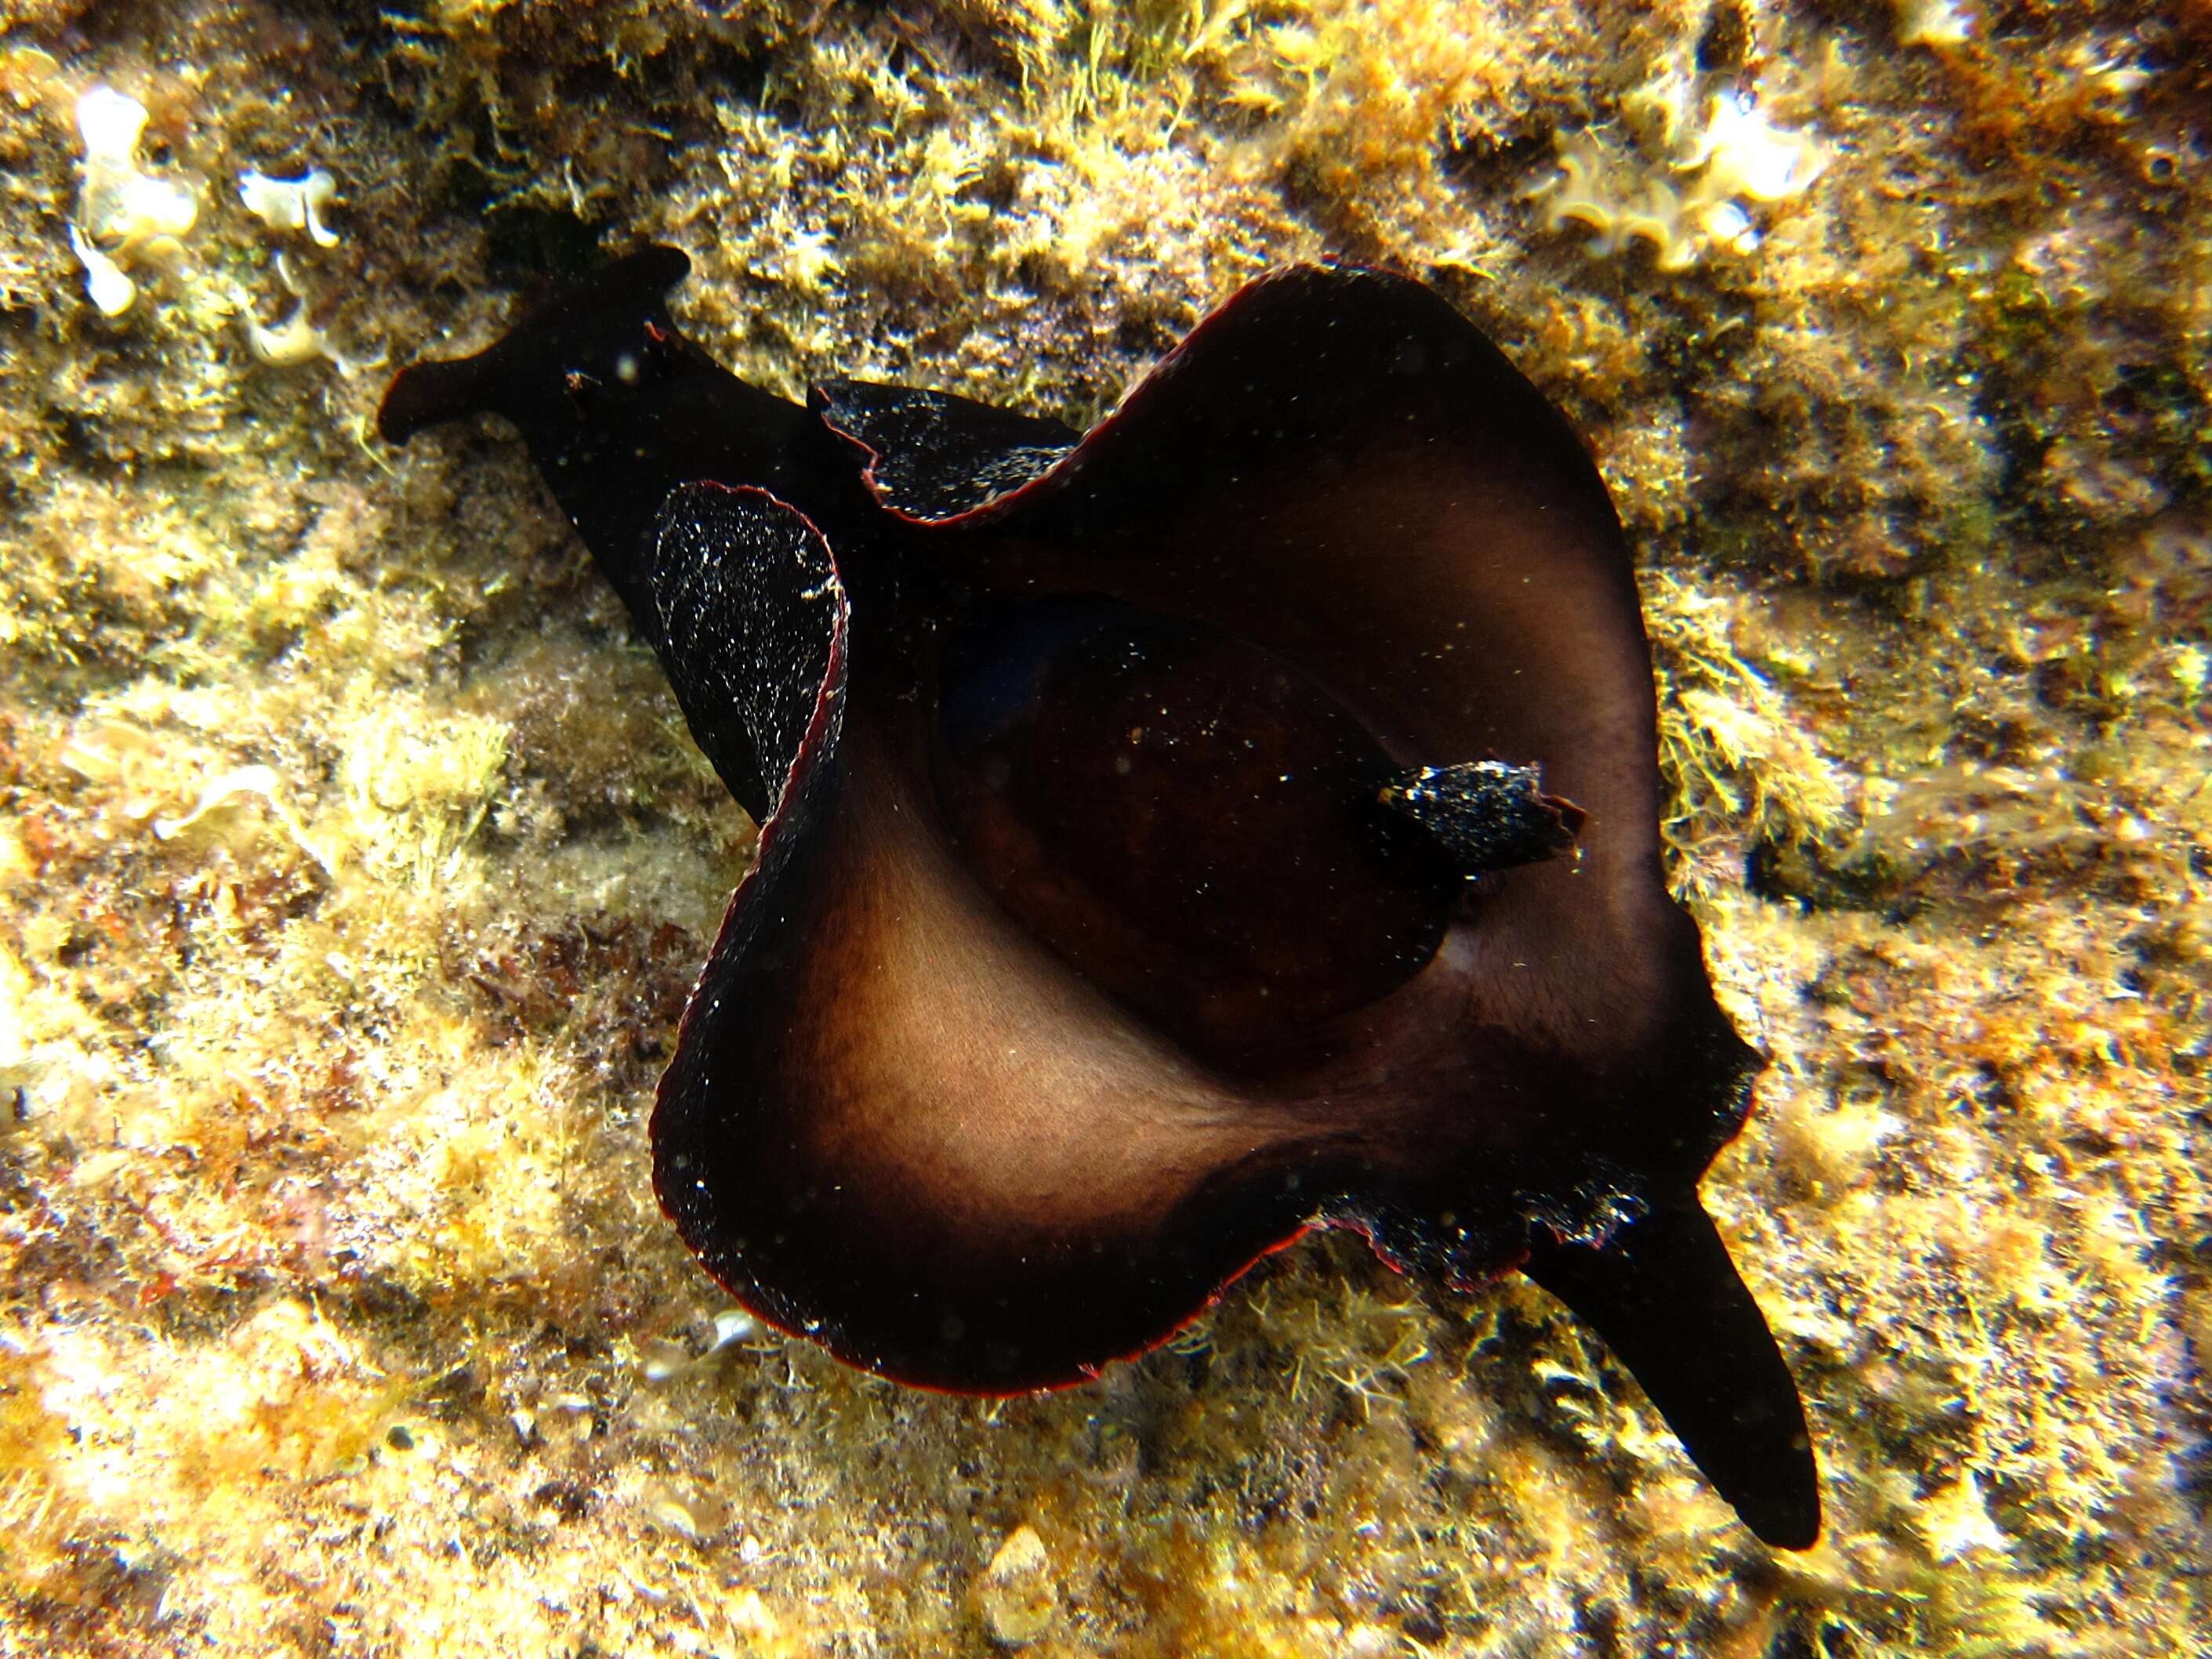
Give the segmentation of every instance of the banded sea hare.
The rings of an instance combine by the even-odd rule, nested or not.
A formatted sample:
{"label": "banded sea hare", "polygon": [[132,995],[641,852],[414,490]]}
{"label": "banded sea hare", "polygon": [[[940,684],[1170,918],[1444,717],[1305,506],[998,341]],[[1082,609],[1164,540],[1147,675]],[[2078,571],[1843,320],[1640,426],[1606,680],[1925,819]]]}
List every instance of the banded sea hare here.
{"label": "banded sea hare", "polygon": [[1565,419],[1473,325],[1420,283],[1369,269],[1294,267],[1252,283],[1214,312],[1090,433],[927,390],[834,380],[799,406],[742,383],[676,331],[664,304],[687,258],[653,246],[540,305],[488,351],[399,374],[380,416],[389,441],[483,410],[506,416],[665,666],[695,737],[763,833],[684,1020],[652,1124],[658,1195],[703,1266],[750,1310],[859,1365],[917,1386],[994,1393],[1069,1384],[1163,1340],[1260,1256],[1315,1225],[1356,1228],[1395,1267],[1455,1285],[1520,1269],[1600,1332],[1751,1530],[1776,1547],[1808,1547],[1820,1528],[1816,1468],[1795,1382],[1696,1194],[1701,1173],[1742,1122],[1758,1060],[1715,1005],[1694,924],[1662,885],[1652,676],[1626,544],[1602,481]]}

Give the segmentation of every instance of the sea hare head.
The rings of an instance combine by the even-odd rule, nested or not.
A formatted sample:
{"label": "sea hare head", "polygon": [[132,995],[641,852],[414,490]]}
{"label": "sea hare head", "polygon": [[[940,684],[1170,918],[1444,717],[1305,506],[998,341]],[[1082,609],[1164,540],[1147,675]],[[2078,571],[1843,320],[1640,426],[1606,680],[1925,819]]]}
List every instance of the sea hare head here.
{"label": "sea hare head", "polygon": [[[1163,1340],[1260,1255],[1316,1224],[1357,1227],[1395,1265],[1456,1283],[1522,1268],[1601,1332],[1746,1522],[1772,1543],[1802,1547],[1820,1526],[1814,1463],[1794,1383],[1695,1195],[1699,1175],[1741,1122],[1756,1060],[1714,1004],[1694,924],[1663,890],[1651,672],[1625,545],[1596,470],[1555,410],[1470,324],[1419,283],[1370,270],[1296,268],[1228,301],[1088,434],[932,392],[836,382],[798,411],[714,370],[661,311],[665,251],[623,262],[477,360],[407,371],[386,400],[388,431],[486,406],[516,411],[544,470],[662,657],[701,742],[763,826],[758,865],[738,890],[686,1018],[653,1124],[661,1201],[708,1268],[750,1308],[870,1370],[927,1386],[994,1392],[1067,1383]],[[637,367],[611,398],[569,378],[610,355]]]}

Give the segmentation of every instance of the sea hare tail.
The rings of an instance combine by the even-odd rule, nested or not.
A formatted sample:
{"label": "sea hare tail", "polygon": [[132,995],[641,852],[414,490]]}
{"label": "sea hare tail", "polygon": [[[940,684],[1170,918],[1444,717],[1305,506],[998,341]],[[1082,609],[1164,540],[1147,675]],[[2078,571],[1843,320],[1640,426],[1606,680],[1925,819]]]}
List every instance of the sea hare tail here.
{"label": "sea hare tail", "polygon": [[1805,1549],[1816,1542],[1821,1525],[1817,1472],[1801,1398],[1765,1321],[1693,1194],[1685,1193],[1618,1231],[1601,1247],[1540,1243],[1522,1269],[1597,1331],[1637,1379],[1703,1473],[1759,1538],[1777,1548]]}

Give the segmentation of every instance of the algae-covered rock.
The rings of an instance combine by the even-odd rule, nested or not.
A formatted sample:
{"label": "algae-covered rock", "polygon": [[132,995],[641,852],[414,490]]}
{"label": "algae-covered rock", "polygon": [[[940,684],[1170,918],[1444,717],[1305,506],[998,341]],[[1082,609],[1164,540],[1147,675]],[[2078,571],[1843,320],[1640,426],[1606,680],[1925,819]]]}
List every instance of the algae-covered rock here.
{"label": "algae-covered rock", "polygon": [[[2212,15],[2071,6],[951,0],[889,8],[515,0],[410,8],[16,7],[0,54],[0,1653],[504,1654],[1204,1654],[2197,1655],[2212,1632],[2204,1577],[2212,1225],[2204,1029],[2212,988]],[[1776,1556],[1732,1522],[1611,1358],[1517,1279],[1437,1304],[1342,1239],[1269,1258],[1171,1346],[1069,1392],[994,1402],[899,1390],[726,1315],[650,1200],[645,1119],[688,990],[752,836],[510,440],[493,426],[392,453],[366,435],[383,376],[340,368],[481,345],[532,283],[648,237],[690,252],[683,325],[745,377],[787,394],[830,373],[927,385],[1082,422],[1246,276],[1318,255],[1399,265],[1443,290],[1576,417],[1628,520],[1659,669],[1668,849],[1733,1019],[1771,1055],[1753,1121],[1704,1189],[1808,1395],[1831,1525],[1818,1551]],[[84,182],[77,100],[100,85],[145,108],[135,165],[198,204],[116,316],[91,304],[69,235]],[[307,179],[334,245],[240,198],[242,179]]]}

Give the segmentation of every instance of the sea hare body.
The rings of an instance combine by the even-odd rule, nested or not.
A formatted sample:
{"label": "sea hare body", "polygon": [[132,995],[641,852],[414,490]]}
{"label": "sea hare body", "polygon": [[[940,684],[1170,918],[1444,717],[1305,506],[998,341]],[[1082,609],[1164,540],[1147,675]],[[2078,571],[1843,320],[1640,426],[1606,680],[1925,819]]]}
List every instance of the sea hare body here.
{"label": "sea hare body", "polygon": [[1396,1266],[1459,1284],[1519,1267],[1597,1329],[1642,1383],[1698,1465],[1762,1539],[1802,1548],[1820,1529],[1815,1468],[1793,1380],[1695,1194],[1701,1172],[1741,1123],[1757,1060],[1714,1005],[1694,924],[1662,888],[1651,673],[1625,545],[1601,480],[1559,414],[1469,323],[1418,283],[1368,270],[1292,268],[1232,296],[1089,434],[928,391],[833,382],[801,409],[743,385],[677,332],[662,304],[684,257],[649,248],[541,307],[483,355],[406,370],[384,403],[387,438],[482,409],[506,415],[665,664],[695,735],[763,834],[687,1013],[652,1124],[659,1198],[703,1265],[750,1308],[862,1366],[921,1386],[993,1392],[1066,1384],[1160,1341],[1259,1256],[1315,1224],[1358,1227]]}

